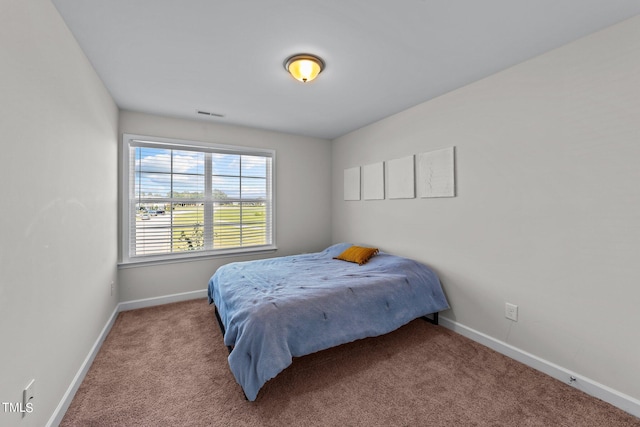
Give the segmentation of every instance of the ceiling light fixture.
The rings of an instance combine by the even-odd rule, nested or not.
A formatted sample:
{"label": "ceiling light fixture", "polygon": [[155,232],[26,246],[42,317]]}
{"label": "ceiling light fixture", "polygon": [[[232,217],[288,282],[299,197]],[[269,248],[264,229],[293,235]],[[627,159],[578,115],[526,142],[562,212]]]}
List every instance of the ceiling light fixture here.
{"label": "ceiling light fixture", "polygon": [[296,54],[287,59],[284,64],[285,69],[297,80],[306,83],[315,79],[320,72],[324,69],[325,65],[324,61],[320,58],[314,55],[308,54]]}

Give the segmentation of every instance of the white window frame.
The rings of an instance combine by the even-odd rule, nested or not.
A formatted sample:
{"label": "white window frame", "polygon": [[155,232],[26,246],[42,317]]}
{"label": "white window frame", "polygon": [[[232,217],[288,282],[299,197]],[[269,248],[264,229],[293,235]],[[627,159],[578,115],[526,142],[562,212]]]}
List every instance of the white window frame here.
{"label": "white window frame", "polygon": [[[276,227],[275,208],[276,194],[275,183],[276,155],[275,150],[203,142],[132,134],[123,134],[121,150],[121,190],[120,194],[121,206],[121,266],[173,262],[238,254],[259,253],[277,250],[276,241]],[[130,252],[131,232],[132,234],[130,214],[133,210],[131,204],[130,194],[132,183],[130,179],[131,175],[130,148],[132,143],[136,144],[145,143],[152,145],[163,146],[168,149],[187,149],[196,150],[201,149],[206,152],[215,153],[262,156],[271,158],[271,166],[267,173],[267,185],[270,190],[270,215],[266,220],[271,229],[271,243],[264,245],[218,249],[210,249],[163,254],[131,256]],[[205,207],[205,211],[211,208]]]}

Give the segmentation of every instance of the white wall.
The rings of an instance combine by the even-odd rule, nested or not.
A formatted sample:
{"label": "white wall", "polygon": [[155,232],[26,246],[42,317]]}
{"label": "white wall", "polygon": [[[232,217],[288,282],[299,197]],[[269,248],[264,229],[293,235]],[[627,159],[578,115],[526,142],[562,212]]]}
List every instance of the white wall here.
{"label": "white wall", "polygon": [[127,133],[273,149],[276,153],[275,185],[276,189],[276,241],[278,250],[269,254],[236,256],[168,264],[119,269],[120,301],[127,301],[206,289],[208,280],[218,267],[228,262],[319,251],[328,246],[331,241],[330,197],[331,183],[331,144],[328,140],[306,137],[196,120],[177,119],[127,111],[121,111],[119,121],[120,135]]}
{"label": "white wall", "polygon": [[[640,400],[640,341],[638,333],[640,322],[640,54],[640,16],[334,140],[332,156],[333,241],[363,242],[428,263],[438,271],[452,307],[444,316]],[[343,202],[343,169],[451,146],[457,147],[457,198]],[[521,317],[516,324],[503,317],[506,301],[519,305]]]}
{"label": "white wall", "polygon": [[117,295],[111,295],[110,288],[117,275],[117,108],[113,101],[53,6],[48,0],[3,0],[0,5],[0,167],[3,199],[0,226],[0,385],[0,402],[22,402],[22,389],[35,378],[34,412],[23,419],[16,413],[6,413],[0,407],[0,425],[44,426],[62,398],[117,303]]}

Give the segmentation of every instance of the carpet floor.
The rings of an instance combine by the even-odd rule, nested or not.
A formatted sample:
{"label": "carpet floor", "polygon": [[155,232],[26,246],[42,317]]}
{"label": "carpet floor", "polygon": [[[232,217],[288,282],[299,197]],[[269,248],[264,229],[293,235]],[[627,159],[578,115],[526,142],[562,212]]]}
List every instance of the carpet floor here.
{"label": "carpet floor", "polygon": [[227,353],[211,307],[202,299],[120,313],[63,419],[61,426],[446,426],[640,426],[640,419],[440,326],[417,320],[387,335],[358,341],[296,359],[292,365],[263,387],[255,402],[246,401],[227,364]]}

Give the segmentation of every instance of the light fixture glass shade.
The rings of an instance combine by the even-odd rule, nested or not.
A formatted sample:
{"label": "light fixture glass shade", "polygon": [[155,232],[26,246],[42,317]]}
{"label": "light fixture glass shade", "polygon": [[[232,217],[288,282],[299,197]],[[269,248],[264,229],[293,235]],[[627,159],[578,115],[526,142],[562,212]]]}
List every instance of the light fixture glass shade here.
{"label": "light fixture glass shade", "polygon": [[287,59],[285,63],[285,69],[296,79],[304,83],[314,80],[324,67],[324,62],[319,58],[315,56],[306,54],[302,54],[300,55],[295,55]]}

